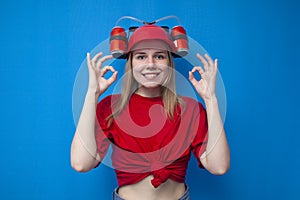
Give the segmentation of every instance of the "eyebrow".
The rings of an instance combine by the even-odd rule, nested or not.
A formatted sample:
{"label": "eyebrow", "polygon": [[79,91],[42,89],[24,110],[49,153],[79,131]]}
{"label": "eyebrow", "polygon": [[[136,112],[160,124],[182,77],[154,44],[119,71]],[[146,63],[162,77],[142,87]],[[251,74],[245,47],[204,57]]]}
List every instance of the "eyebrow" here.
{"label": "eyebrow", "polygon": [[[136,51],[132,53],[134,54],[132,55],[141,54],[148,54],[146,52],[142,51]],[[160,54],[161,53],[166,54],[166,51],[157,51],[153,53],[156,54]]]}

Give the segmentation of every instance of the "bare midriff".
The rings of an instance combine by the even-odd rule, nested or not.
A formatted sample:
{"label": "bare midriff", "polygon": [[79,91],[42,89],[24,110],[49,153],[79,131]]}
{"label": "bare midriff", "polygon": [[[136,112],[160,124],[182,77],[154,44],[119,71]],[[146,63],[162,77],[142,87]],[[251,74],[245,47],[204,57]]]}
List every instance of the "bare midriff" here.
{"label": "bare midriff", "polygon": [[156,188],[152,187],[154,186],[150,183],[154,176],[150,175],[149,176],[145,178],[141,181],[137,183],[131,185],[127,185],[120,187],[118,191],[118,195],[122,198],[126,200],[138,200],[142,199],[149,200],[156,200],[160,199],[173,200],[177,200],[184,195],[186,188],[185,189],[185,184],[183,183],[176,182],[170,179],[160,185],[160,186]]}

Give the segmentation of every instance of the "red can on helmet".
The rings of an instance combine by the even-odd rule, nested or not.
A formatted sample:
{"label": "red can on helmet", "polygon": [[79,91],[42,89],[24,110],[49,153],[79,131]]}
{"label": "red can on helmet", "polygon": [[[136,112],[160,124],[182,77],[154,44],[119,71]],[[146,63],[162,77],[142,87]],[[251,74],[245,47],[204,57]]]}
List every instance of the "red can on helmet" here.
{"label": "red can on helmet", "polygon": [[164,42],[168,45],[169,49],[168,50],[172,52],[174,56],[185,56],[189,51],[187,38],[186,33],[183,27],[179,26],[173,27],[170,34],[168,33],[168,29],[152,24],[147,24],[143,26],[138,27],[133,30],[128,42],[125,30],[122,28],[117,26],[111,31],[110,40],[110,50],[112,54],[115,58],[126,58],[126,54],[130,52],[137,43],[148,40],[160,40]]}

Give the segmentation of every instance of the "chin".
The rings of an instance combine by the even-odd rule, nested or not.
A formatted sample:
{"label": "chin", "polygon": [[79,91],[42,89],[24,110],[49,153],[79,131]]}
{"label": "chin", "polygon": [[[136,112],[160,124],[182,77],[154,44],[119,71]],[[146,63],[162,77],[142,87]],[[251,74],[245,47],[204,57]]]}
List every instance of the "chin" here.
{"label": "chin", "polygon": [[150,89],[153,89],[161,87],[161,84],[154,83],[151,83],[147,84],[143,84],[142,87]]}
{"label": "chin", "polygon": [[153,81],[143,81],[142,83],[141,81],[139,85],[142,87],[151,89],[161,87],[162,83],[161,85],[161,82]]}

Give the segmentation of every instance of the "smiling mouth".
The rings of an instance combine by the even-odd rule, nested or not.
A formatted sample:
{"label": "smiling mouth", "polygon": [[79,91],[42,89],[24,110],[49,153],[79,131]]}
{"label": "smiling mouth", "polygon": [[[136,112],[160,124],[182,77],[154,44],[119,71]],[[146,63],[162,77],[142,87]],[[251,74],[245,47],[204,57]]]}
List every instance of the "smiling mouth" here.
{"label": "smiling mouth", "polygon": [[160,73],[147,73],[143,74],[144,77],[148,79],[152,79],[156,78],[159,74]]}

